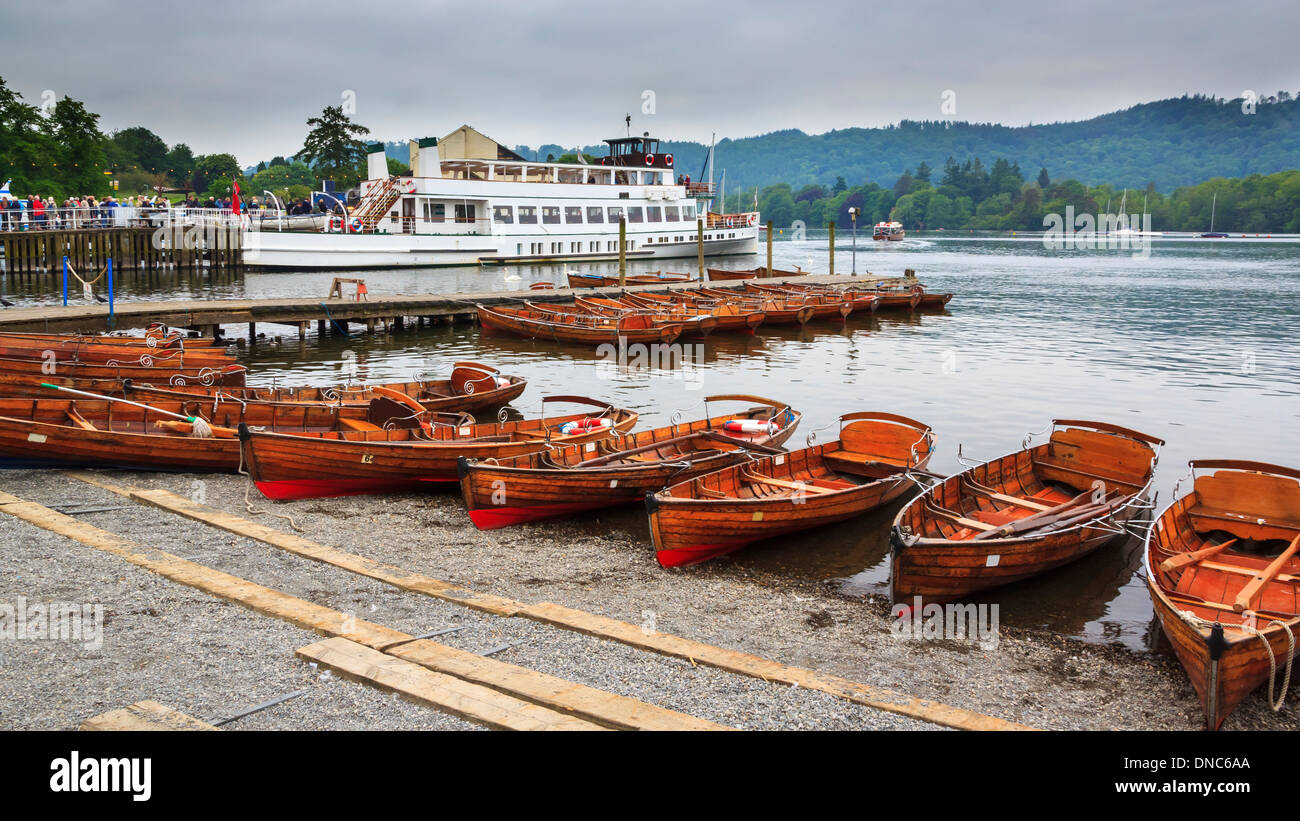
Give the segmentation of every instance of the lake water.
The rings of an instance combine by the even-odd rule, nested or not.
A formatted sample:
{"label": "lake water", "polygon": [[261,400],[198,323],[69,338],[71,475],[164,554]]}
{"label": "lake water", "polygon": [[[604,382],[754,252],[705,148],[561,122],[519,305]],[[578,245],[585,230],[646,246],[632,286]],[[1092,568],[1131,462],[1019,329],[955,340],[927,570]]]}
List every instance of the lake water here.
{"label": "lake water", "polygon": [[[932,470],[959,470],[958,445],[970,459],[987,459],[1019,448],[1027,432],[1042,432],[1053,417],[1107,420],[1166,439],[1156,482],[1163,506],[1190,459],[1233,457],[1300,466],[1300,245],[1295,241],[1154,240],[1145,259],[1128,250],[1047,250],[1039,237],[972,237],[938,234],[887,244],[858,239],[856,270],[896,276],[909,267],[932,289],[956,295],[943,314],[889,315],[794,330],[762,327],[755,336],[710,336],[694,366],[619,370],[599,360],[595,351],[487,335],[470,326],[425,328],[386,335],[297,339],[293,329],[259,324],[259,331],[285,335],[277,346],[261,340],[248,355],[256,384],[340,382],[345,351],[355,352],[359,381],[402,380],[422,371],[445,374],[455,360],[476,359],[529,378],[531,386],[514,406],[523,414],[538,415],[541,397],[554,393],[592,395],[638,410],[644,427],[665,424],[674,409],[697,417],[708,394],[752,393],[784,400],[805,413],[804,425],[788,444],[799,448],[810,430],[832,439],[838,414],[867,409],[902,413],[932,425],[938,440]],[[1152,613],[1140,575],[1140,543],[1130,539],[1049,575],[991,593],[1004,623],[1041,628],[1141,650],[1149,645]],[[741,551],[728,560],[733,565],[821,580],[853,595],[888,591],[887,531],[895,509]],[[124,273],[119,298],[266,297],[325,294],[334,272],[135,277]],[[372,294],[516,290],[540,280],[563,282],[563,265],[361,272]],[[826,238],[814,235],[803,241],[778,240],[773,246],[775,267],[827,270]],[[16,283],[4,277],[2,292],[22,304],[59,299],[52,282]],[[851,271],[851,240],[841,232],[836,249],[836,272]],[[631,264],[628,270],[693,270],[694,260]],[[709,261],[712,266],[738,268],[761,264],[762,255]],[[643,514],[631,509],[616,514],[644,532]],[[614,264],[587,264],[581,270],[615,271]]]}

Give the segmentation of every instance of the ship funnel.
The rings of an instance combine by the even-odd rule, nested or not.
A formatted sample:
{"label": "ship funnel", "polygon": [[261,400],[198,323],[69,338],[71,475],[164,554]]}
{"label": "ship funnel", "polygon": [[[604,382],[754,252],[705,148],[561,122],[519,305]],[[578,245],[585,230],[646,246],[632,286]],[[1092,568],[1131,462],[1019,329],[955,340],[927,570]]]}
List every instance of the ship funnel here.
{"label": "ship funnel", "polygon": [[384,144],[380,142],[367,144],[367,180],[383,180],[388,178],[387,159]]}
{"label": "ship funnel", "polygon": [[418,154],[412,166],[412,172],[413,176],[430,177],[442,177],[437,138],[430,137],[417,140]]}

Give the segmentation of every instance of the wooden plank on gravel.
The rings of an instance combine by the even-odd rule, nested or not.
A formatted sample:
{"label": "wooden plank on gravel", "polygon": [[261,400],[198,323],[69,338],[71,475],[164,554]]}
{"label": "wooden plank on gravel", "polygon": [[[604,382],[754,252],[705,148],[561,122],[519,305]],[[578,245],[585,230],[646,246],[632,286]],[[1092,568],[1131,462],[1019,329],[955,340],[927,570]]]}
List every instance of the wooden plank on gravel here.
{"label": "wooden plank on gravel", "polygon": [[757,656],[663,633],[645,631],[642,627],[610,618],[550,603],[526,606],[518,615],[584,633],[731,672],[781,683],[822,691],[850,701],[905,716],[957,729],[978,730],[1030,730],[1034,728],[976,712],[902,694],[860,683],[839,676],[791,666]]}
{"label": "wooden plank on gravel", "polygon": [[131,541],[35,503],[0,491],[0,511],[92,547],[117,555],[140,567],[186,585],[327,636],[340,636],[450,675],[464,674],[476,682],[558,711],[569,713],[607,726],[626,729],[726,729],[718,725],[691,716],[503,662],[445,646],[352,616]]}
{"label": "wooden plank on gravel", "polygon": [[503,616],[511,616],[521,604],[509,599],[477,592],[440,580],[305,539],[193,501],[165,490],[143,490],[115,485],[99,480],[95,475],[76,471],[68,471],[71,476],[127,498],[163,509],[232,533],[265,543],[303,557],[328,564],[408,590],[466,606],[472,609]]}
{"label": "wooden plank on gravel", "polygon": [[[240,535],[297,552],[290,544],[301,548],[302,554],[400,587],[475,607],[471,601],[490,599],[494,610],[485,605],[477,608],[502,615],[522,617],[669,656],[682,658],[737,674],[824,691],[842,699],[943,726],[974,730],[1031,730],[1035,728],[976,712],[867,685],[840,676],[794,667],[753,655],[663,633],[646,633],[640,626],[551,603],[531,605],[509,599],[466,591],[473,599],[432,592],[450,584],[296,537],[190,501],[165,491],[142,491],[110,484],[89,473],[69,470],[68,475],[110,491],[202,521]],[[403,579],[425,580],[421,588],[404,583]]]}
{"label": "wooden plank on gravel", "polygon": [[220,728],[154,701],[146,700],[84,720],[79,729],[83,731],[220,731]]}
{"label": "wooden plank on gravel", "polygon": [[417,664],[399,659],[344,638],[332,638],[298,649],[295,653],[298,657],[330,669],[346,678],[399,694],[411,700],[495,729],[523,730],[603,730],[602,726],[515,698],[497,690],[427,669]]}

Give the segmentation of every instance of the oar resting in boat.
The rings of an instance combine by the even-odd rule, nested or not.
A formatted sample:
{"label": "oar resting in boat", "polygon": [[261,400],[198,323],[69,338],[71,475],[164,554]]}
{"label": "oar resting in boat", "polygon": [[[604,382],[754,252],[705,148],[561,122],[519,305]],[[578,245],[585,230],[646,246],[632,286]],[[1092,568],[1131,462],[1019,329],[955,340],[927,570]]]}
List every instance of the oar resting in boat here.
{"label": "oar resting in boat", "polygon": [[1274,579],[1279,573],[1282,568],[1300,549],[1300,536],[1297,536],[1281,554],[1262,571],[1255,576],[1239,593],[1233,604],[1234,611],[1242,612],[1250,608],[1251,603],[1258,597],[1264,586]]}

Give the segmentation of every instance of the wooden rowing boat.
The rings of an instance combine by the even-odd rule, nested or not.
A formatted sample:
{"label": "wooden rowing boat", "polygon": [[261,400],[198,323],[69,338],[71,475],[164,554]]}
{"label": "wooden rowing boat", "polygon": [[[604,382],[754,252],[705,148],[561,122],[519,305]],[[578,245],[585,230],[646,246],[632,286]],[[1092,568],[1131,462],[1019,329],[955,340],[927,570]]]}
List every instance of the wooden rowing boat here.
{"label": "wooden rowing boat", "polygon": [[[1174,500],[1155,521],[1146,538],[1145,577],[1156,615],[1201,701],[1208,729],[1219,729],[1243,698],[1269,680],[1270,706],[1281,707],[1300,633],[1300,470],[1255,462],[1231,460],[1191,461],[1194,484],[1190,493]],[[1283,691],[1275,698],[1271,677],[1283,673]]]}
{"label": "wooden rowing boat", "polygon": [[116,344],[105,342],[64,342],[57,345],[46,341],[11,337],[0,339],[0,357],[16,360],[34,360],[40,362],[50,359],[96,364],[119,364],[131,366],[188,368],[217,367],[235,363],[236,357],[223,348],[187,348],[176,346],[159,349],[137,344]]}
{"label": "wooden rowing boat", "polygon": [[805,324],[813,318],[815,307],[806,303],[802,297],[792,298],[787,295],[780,295],[718,289],[703,288],[690,292],[696,299],[709,300],[733,304],[743,309],[764,311],[764,324],[770,325]]}
{"label": "wooden rowing boat", "polygon": [[845,320],[857,307],[858,303],[838,292],[804,289],[794,286],[781,286],[761,285],[746,281],[743,286],[749,292],[762,295],[769,295],[801,300],[804,304],[813,307],[812,320],[836,319]]}
{"label": "wooden rowing boat", "polygon": [[[381,399],[359,408],[308,406],[289,407],[228,402],[214,408],[195,402],[155,402],[146,409],[114,401],[82,399],[0,399],[0,468],[95,467],[174,471],[235,471],[240,463],[236,429],[242,423],[285,432],[320,432],[329,430],[376,429],[410,415],[410,410],[397,403]],[[198,436],[194,424],[175,417],[203,417],[214,431],[211,437]]]}
{"label": "wooden rowing boat", "polygon": [[[753,269],[742,270],[706,269],[709,281],[729,281],[767,277],[767,270],[764,266]],[[771,277],[782,277],[805,276],[808,272],[797,270],[792,271],[773,268]]]}
{"label": "wooden rowing boat", "polygon": [[[480,530],[497,528],[621,504],[642,502],[647,492],[747,459],[744,448],[768,450],[779,447],[790,437],[802,416],[784,404],[755,396],[725,395],[706,398],[706,418],[581,444],[570,445],[513,457],[475,461],[464,458],[459,463],[460,486],[472,521]],[[707,404],[728,401],[760,403],[742,412],[708,417]]]}
{"label": "wooden rowing boat", "polygon": [[669,487],[646,498],[650,529],[660,565],[669,567],[693,564],[731,552],[752,542],[851,518],[901,497],[913,485],[908,471],[925,469],[934,446],[930,427],[909,418],[886,413],[859,412],[840,417],[840,439],[784,454],[776,454],[728,467]]}
{"label": "wooden rowing boat", "polygon": [[569,315],[562,319],[527,302],[524,308],[476,305],[481,327],[530,338],[589,345],[632,343],[671,343],[682,334],[681,324],[657,324],[647,315],[631,315],[616,317]]}
{"label": "wooden rowing boat", "polygon": [[687,310],[675,305],[655,305],[647,306],[621,300],[595,297],[575,297],[575,305],[578,311],[591,313],[600,316],[614,317],[632,314],[643,314],[649,316],[658,324],[681,324],[683,337],[702,338],[708,336],[719,325],[719,320],[710,313]]}
{"label": "wooden rowing boat", "polygon": [[635,426],[638,414],[584,397],[554,396],[542,401],[572,403],[589,406],[583,413],[483,424],[435,425],[430,428],[415,425],[370,431],[338,431],[289,435],[240,427],[244,461],[254,482],[266,497],[281,500],[378,493],[417,488],[431,483],[456,482],[459,457],[474,459],[504,458],[563,445],[590,442],[625,432]]}
{"label": "wooden rowing boat", "polygon": [[[689,274],[682,273],[660,272],[661,273],[629,274],[625,276],[625,285],[638,285],[681,284],[693,281]],[[569,288],[606,287],[620,287],[619,276],[567,272]]]}
{"label": "wooden rowing boat", "polygon": [[188,337],[178,332],[159,328],[147,329],[144,336],[130,336],[118,334],[86,334],[76,333],[60,334],[25,332],[0,332],[0,340],[25,340],[44,343],[48,346],[57,347],[69,344],[95,344],[132,345],[158,349],[178,347],[193,348],[207,348],[217,346],[217,340],[210,337]]}
{"label": "wooden rowing boat", "polygon": [[641,293],[629,294],[619,301],[628,305],[646,308],[664,308],[682,312],[689,316],[709,316],[716,320],[714,330],[721,332],[744,332],[751,333],[766,320],[766,312],[760,308],[755,308],[756,303],[709,301],[675,295],[661,295]]}
{"label": "wooden rowing boat", "polygon": [[217,385],[239,387],[245,384],[246,366],[230,364],[220,366],[175,368],[160,363],[152,367],[138,364],[132,365],[81,362],[51,357],[31,359],[0,358],[0,373],[31,377],[46,377],[51,376],[81,380],[107,380],[119,382],[124,379],[158,382],[174,385]]}
{"label": "wooden rowing boat", "polygon": [[891,576],[894,601],[910,603],[916,597],[939,603],[1034,576],[1070,562],[1127,533],[1123,525],[1145,512],[1161,440],[1111,423],[1055,419],[1049,441],[978,465],[933,485],[897,514],[891,534],[892,561]]}

